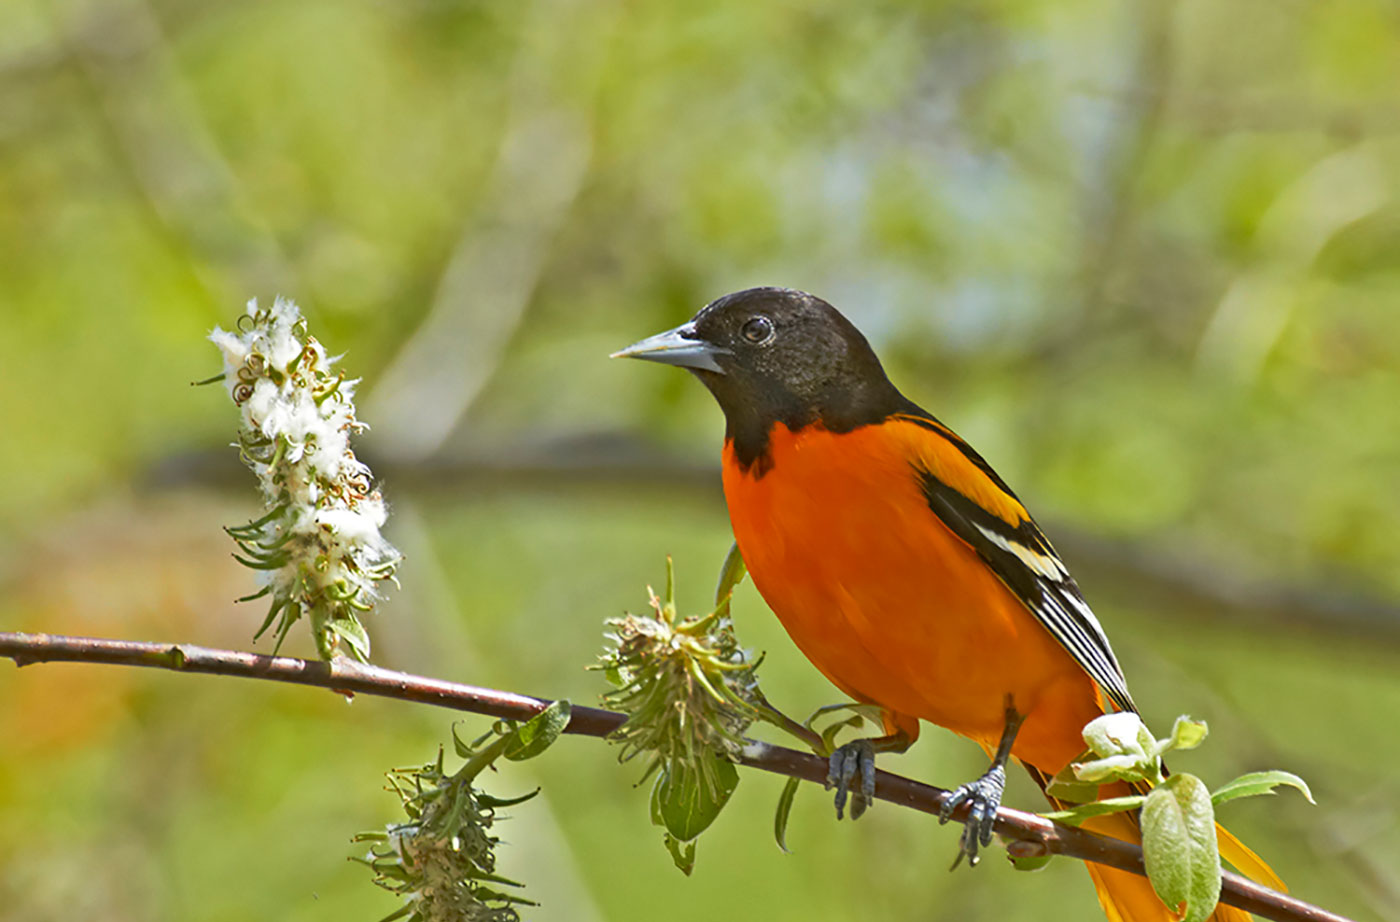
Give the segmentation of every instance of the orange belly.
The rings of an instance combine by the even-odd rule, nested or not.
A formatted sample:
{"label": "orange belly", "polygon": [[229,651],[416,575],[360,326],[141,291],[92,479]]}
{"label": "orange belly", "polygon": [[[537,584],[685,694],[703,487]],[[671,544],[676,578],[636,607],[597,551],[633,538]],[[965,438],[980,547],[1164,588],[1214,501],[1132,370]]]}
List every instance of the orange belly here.
{"label": "orange belly", "polygon": [[1006,694],[1027,717],[1012,754],[1052,773],[1082,751],[1081,727],[1104,710],[1097,690],[1090,678],[971,549],[942,524],[923,497],[912,466],[928,433],[912,424],[890,421],[837,435],[813,425],[793,433],[779,423],[771,434],[772,467],[762,478],[743,472],[725,446],[724,486],[735,538],[756,586],[802,652],[837,686],[857,700],[875,703],[897,715],[893,724],[918,727],[913,718],[930,721],[993,748],[1001,735]]}

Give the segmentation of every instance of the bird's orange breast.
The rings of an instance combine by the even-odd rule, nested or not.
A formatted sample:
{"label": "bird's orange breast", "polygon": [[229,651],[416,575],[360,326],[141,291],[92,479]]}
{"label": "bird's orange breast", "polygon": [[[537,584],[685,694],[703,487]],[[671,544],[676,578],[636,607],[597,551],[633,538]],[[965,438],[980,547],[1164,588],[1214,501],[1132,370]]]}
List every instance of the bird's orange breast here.
{"label": "bird's orange breast", "polygon": [[1028,718],[1015,749],[1016,756],[1054,772],[1083,748],[1077,730],[1102,711],[1094,683],[968,546],[947,529],[927,505],[914,464],[940,471],[945,482],[965,475],[968,495],[984,488],[979,475],[947,442],[912,423],[889,420],[838,435],[813,425],[794,432],[777,423],[770,437],[771,466],[759,477],[757,466],[743,471],[726,445],[723,481],[734,534],[756,586],[802,652],[838,687],[859,700],[876,703],[900,715],[931,721],[993,747],[1002,731],[1006,694]]}

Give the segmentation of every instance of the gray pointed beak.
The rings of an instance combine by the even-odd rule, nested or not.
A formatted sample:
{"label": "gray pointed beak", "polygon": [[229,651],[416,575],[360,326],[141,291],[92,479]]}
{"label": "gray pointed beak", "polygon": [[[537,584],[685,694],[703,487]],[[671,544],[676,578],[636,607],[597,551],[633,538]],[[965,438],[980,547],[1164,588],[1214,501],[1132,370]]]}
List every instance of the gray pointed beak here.
{"label": "gray pointed beak", "polygon": [[691,322],[671,330],[649,337],[611,355],[610,358],[629,357],[723,374],[725,370],[716,361],[715,356],[733,354],[728,350],[698,337]]}

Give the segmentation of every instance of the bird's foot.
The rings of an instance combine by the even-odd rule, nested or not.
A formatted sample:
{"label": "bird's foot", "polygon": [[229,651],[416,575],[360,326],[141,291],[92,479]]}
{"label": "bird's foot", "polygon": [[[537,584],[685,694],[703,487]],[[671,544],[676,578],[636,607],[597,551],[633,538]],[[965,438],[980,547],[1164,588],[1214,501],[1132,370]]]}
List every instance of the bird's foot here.
{"label": "bird's foot", "polygon": [[960,837],[959,852],[952,866],[955,869],[965,856],[973,867],[980,861],[979,849],[991,845],[996,814],[1003,794],[1006,781],[1005,769],[1000,765],[993,765],[983,777],[959,787],[945,800],[940,812],[940,823],[946,823],[959,805],[965,802],[970,804],[965,824]]}
{"label": "bird's foot", "polygon": [[[830,756],[827,788],[836,787],[835,804],[838,821],[842,817],[849,794],[852,820],[858,819],[874,800],[875,784],[875,747],[871,739],[858,739],[838,747]],[[851,784],[859,778],[859,786],[853,788]]]}

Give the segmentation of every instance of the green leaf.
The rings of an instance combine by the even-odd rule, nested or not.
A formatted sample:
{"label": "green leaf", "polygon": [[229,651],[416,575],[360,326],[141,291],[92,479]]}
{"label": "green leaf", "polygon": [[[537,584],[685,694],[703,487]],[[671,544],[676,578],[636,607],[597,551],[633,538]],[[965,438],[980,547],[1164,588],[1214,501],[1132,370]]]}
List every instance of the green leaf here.
{"label": "green leaf", "polygon": [[477,792],[477,802],[482,808],[492,809],[512,806],[531,800],[541,792],[541,788],[537,788],[521,796],[510,798],[500,798],[481,792]]}
{"label": "green leaf", "polygon": [[1238,777],[1228,782],[1211,794],[1211,801],[1216,806],[1234,799],[1274,793],[1274,788],[1280,785],[1288,785],[1299,789],[1310,803],[1316,803],[1306,782],[1298,776],[1285,771],[1274,770],[1249,773]]}
{"label": "green leaf", "polygon": [[457,731],[457,726],[462,721],[455,721],[451,726],[451,734],[455,753],[458,757],[466,759],[474,755],[474,751],[471,746],[459,737]]}
{"label": "green leaf", "polygon": [[848,711],[864,718],[877,725],[881,724],[884,714],[883,709],[878,706],[854,702],[845,702],[837,704],[828,705],[817,708],[802,725],[812,730],[817,720],[827,715],[843,711]]}
{"label": "green leaf", "polygon": [[1081,781],[1075,773],[1075,765],[1092,759],[1092,753],[1086,752],[1062,769],[1047,782],[1045,793],[1059,800],[1079,804],[1088,803],[1097,800],[1099,785],[1091,782]]}
{"label": "green leaf", "polygon": [[683,842],[668,832],[664,837],[664,843],[671,855],[676,867],[688,876],[692,873],[695,864],[696,846],[696,841]]}
{"label": "green leaf", "polygon": [[264,620],[257,631],[253,636],[254,641],[258,640],[273,622],[280,610],[289,604],[288,601],[279,597],[274,597],[269,610]]}
{"label": "green leaf", "polygon": [[254,593],[240,597],[234,601],[240,603],[255,600],[271,593],[274,587],[270,584],[258,591]]}
{"label": "green leaf", "polygon": [[1135,809],[1143,805],[1145,795],[1130,795],[1080,804],[1072,808],[1040,814],[1044,817],[1067,825],[1076,826],[1091,818]]}
{"label": "green leaf", "polygon": [[522,761],[538,755],[547,749],[562,733],[571,719],[571,704],[566,700],[551,702],[545,709],[515,730],[507,742],[503,754],[507,760]]}
{"label": "green leaf", "polygon": [[1203,742],[1208,733],[1207,724],[1203,721],[1196,721],[1185,715],[1181,715],[1176,719],[1170,738],[1159,742],[1156,748],[1157,755],[1172,750],[1187,750],[1196,748]]}
{"label": "green leaf", "polygon": [[825,753],[833,752],[836,747],[835,740],[840,731],[846,727],[861,728],[866,720],[858,713],[849,718],[832,724],[822,730],[820,735]]}
{"label": "green leaf", "polygon": [[1026,872],[1033,872],[1042,870],[1052,861],[1053,855],[1048,854],[1035,856],[1024,857],[1009,854],[1008,856],[1015,870]]}
{"label": "green leaf", "polygon": [[800,782],[797,777],[789,777],[780,796],[775,814],[774,831],[776,841],[780,849],[785,853],[791,853],[785,842],[786,830],[790,814]]}
{"label": "green leaf", "polygon": [[715,604],[721,615],[727,615],[729,610],[729,601],[733,591],[742,581],[746,574],[746,567],[736,543],[732,544],[722,566],[716,591]]}
{"label": "green leaf", "polygon": [[1130,781],[1139,781],[1148,777],[1151,762],[1156,761],[1132,754],[1122,754],[1109,756],[1084,763],[1073,763],[1071,767],[1074,774],[1081,782],[1090,782],[1099,783],[1117,780]]}
{"label": "green leaf", "polygon": [[[657,781],[653,785],[650,801],[650,814],[652,825],[664,827],[666,823],[661,810],[660,786],[662,778],[658,777]],[[653,762],[651,767],[648,767],[647,772],[649,774],[657,763]]]}
{"label": "green leaf", "polygon": [[351,838],[352,842],[372,841],[377,842],[388,842],[388,834],[382,831],[374,830],[357,833]]}
{"label": "green leaf", "polygon": [[664,826],[674,837],[682,842],[693,840],[711,824],[728,801],[739,781],[738,773],[733,763],[719,756],[705,755],[700,758],[710,759],[715,784],[713,791],[698,766],[679,761],[675,761],[665,766],[653,789],[653,817],[659,816]]}
{"label": "green leaf", "polygon": [[1205,785],[1195,776],[1183,773],[1170,777],[1146,796],[1141,815],[1144,857],[1148,876],[1156,892],[1170,910],[1186,922],[1201,922],[1209,916],[1218,902],[1221,885],[1221,871],[1211,797]]}
{"label": "green leaf", "polygon": [[[298,603],[292,602],[285,605],[279,624],[273,648],[272,655],[276,656],[289,633],[292,626],[301,618],[303,613],[302,608]],[[320,643],[320,635],[316,633],[318,648]]]}
{"label": "green leaf", "polygon": [[329,620],[328,628],[348,646],[355,659],[367,663],[370,651],[370,639],[362,624],[354,616],[336,618]]}
{"label": "green leaf", "polygon": [[[484,902],[501,902],[514,905],[523,905],[534,906],[538,904],[528,899],[483,886],[476,886],[474,890],[474,897]],[[514,881],[508,881],[513,886],[522,886]]]}

